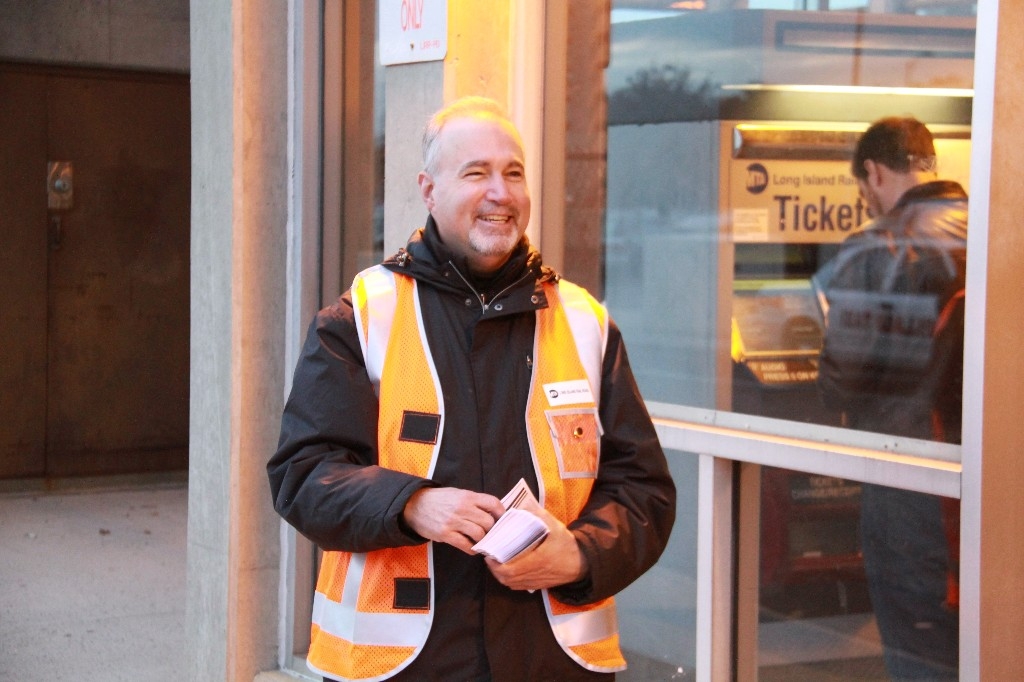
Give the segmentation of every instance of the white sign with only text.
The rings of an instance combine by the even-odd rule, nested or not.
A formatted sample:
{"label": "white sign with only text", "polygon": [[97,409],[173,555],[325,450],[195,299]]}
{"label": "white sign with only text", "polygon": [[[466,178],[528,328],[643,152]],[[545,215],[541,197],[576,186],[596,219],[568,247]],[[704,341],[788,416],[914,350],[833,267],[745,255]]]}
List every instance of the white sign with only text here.
{"label": "white sign with only text", "polygon": [[381,0],[379,4],[379,37],[380,57],[382,65],[389,65],[440,60],[444,59],[447,51],[448,0]]}

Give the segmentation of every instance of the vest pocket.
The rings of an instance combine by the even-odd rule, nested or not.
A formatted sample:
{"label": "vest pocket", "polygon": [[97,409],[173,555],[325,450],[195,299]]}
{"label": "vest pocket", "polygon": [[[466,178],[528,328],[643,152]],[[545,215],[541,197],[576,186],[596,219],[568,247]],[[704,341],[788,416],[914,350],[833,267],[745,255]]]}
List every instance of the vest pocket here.
{"label": "vest pocket", "polygon": [[545,411],[561,477],[565,478],[596,478],[600,448],[600,439],[603,433],[596,408],[568,408]]}
{"label": "vest pocket", "polygon": [[396,578],[394,580],[394,600],[393,609],[428,609],[430,605],[430,580],[425,578]]}

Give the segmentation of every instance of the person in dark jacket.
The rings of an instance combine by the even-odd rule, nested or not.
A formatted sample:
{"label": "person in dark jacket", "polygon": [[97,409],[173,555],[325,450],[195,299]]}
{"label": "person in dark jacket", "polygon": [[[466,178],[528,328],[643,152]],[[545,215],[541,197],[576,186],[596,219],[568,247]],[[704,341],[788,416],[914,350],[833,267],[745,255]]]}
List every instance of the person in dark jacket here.
{"label": "person in dark jacket", "polygon": [[[938,180],[932,133],[916,119],[892,117],[873,123],[857,143],[851,168],[874,219],[844,241],[836,257],[818,279],[828,300],[827,325],[819,369],[819,387],[826,404],[843,412],[844,424],[853,429],[959,444],[961,431],[967,195],[957,182]],[[958,676],[958,605],[959,507],[956,501],[886,486],[864,484],[862,491],[861,527],[863,555],[871,599],[882,640],[887,669],[893,680],[955,680]]]}
{"label": "person in dark jacket", "polygon": [[[429,216],[398,253],[358,276],[351,289],[317,315],[308,332],[282,419],[279,448],[267,465],[275,508],[289,523],[325,551],[315,596],[310,666],[328,679],[454,680],[466,681],[609,680],[626,666],[618,647],[613,597],[658,561],[675,519],[675,491],[663,452],[634,379],[620,332],[599,303],[546,266],[526,237],[530,202],[520,135],[496,102],[465,97],[434,115],[424,133],[424,167],[417,180]],[[530,489],[526,508],[542,519],[549,533],[541,542],[503,564],[472,549],[506,510],[501,499],[521,480]]]}

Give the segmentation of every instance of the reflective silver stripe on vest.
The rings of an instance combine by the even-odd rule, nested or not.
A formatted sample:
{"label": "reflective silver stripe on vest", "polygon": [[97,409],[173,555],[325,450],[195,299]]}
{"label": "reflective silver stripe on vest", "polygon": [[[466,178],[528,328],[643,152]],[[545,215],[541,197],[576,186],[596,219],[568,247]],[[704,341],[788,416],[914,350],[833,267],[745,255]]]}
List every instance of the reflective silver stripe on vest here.
{"label": "reflective silver stripe on vest", "polygon": [[[571,283],[563,281],[557,284],[557,291],[579,358],[591,387],[592,395],[596,408],[600,403],[603,360],[606,349],[608,333],[608,314],[600,315],[586,291]],[[556,615],[552,613],[551,604],[553,597],[544,589],[544,606],[551,627],[557,641],[571,658],[587,669],[606,671],[611,669],[593,665],[570,648],[609,639],[618,633],[615,603],[611,600],[599,608]],[[541,499],[544,499],[543,476],[538,469],[538,479],[541,485]],[[536,459],[536,451],[531,443],[531,448]]]}
{"label": "reflective silver stripe on vest", "polygon": [[[571,329],[581,362],[587,374],[595,404],[600,406],[601,375],[604,355],[607,343],[607,316],[599,324],[585,292],[577,286],[563,281],[558,284],[558,291],[567,320]],[[594,335],[586,333],[588,327],[593,329],[596,325],[600,346],[593,343]]]}
{"label": "reflective silver stripe on vest", "polygon": [[[331,601],[321,593],[316,593],[314,598],[313,613],[314,621],[323,632],[358,645],[420,647],[424,640],[430,625],[430,616],[405,614],[384,614],[360,613],[357,620],[354,613],[340,605]],[[357,622],[359,627],[357,633],[353,627]]]}
{"label": "reflective silver stripe on vest", "polygon": [[609,638],[617,633],[617,623],[616,610],[612,602],[598,609],[558,615],[552,615],[546,593],[544,601],[550,623],[557,640],[564,646],[571,647],[582,645]]}
{"label": "reflective silver stripe on vest", "polygon": [[[401,613],[373,613],[358,610],[359,591],[363,581],[367,554],[354,552],[350,557],[340,602],[335,602],[320,592],[315,593],[312,620],[322,632],[359,646],[385,646],[422,648],[431,626],[434,611]],[[368,376],[379,395],[386,355],[398,301],[395,275],[381,266],[375,266],[358,274],[351,289],[358,336]],[[428,350],[415,282],[413,281],[412,296],[421,343]],[[433,359],[428,352],[427,361],[437,395],[443,429],[443,408],[439,381]],[[433,575],[433,543],[426,543],[428,577]],[[440,439],[433,449],[428,469],[428,478],[435,467]],[[364,329],[363,311],[368,312]],[[433,581],[431,581],[431,602],[433,602]],[[358,293],[360,283],[364,294]]]}
{"label": "reflective silver stripe on vest", "polygon": [[[394,281],[395,274],[377,265],[357,275],[357,280],[361,279],[365,283],[366,301],[352,300],[356,310],[355,319],[360,343],[368,375],[378,392],[395,308],[397,304],[396,287]],[[368,322],[368,329],[364,330],[362,325],[361,304],[370,307],[371,311]],[[387,292],[392,295],[380,296],[380,292]]]}
{"label": "reflective silver stripe on vest", "polygon": [[[320,592],[315,592],[312,621],[324,632],[357,645],[383,646],[421,647],[430,628],[432,617],[429,613],[389,614],[356,612],[359,589],[365,563],[366,554],[352,554],[341,601],[336,603]],[[432,556],[432,548],[427,549]]]}
{"label": "reflective silver stripe on vest", "polygon": [[[379,397],[383,369],[398,300],[395,274],[378,264],[362,272],[355,277],[352,289],[354,293],[357,281],[362,280],[365,284],[366,300],[357,300],[357,295],[353,293],[356,325],[367,373]],[[420,300],[418,294],[418,282],[412,279],[412,302],[414,306],[420,342],[423,348],[433,384],[440,414],[439,435],[444,433],[445,414],[443,393],[434,359],[427,341]],[[426,478],[432,478],[441,446],[441,437],[435,442]],[[369,309],[367,329],[363,330],[362,311],[363,306]]]}

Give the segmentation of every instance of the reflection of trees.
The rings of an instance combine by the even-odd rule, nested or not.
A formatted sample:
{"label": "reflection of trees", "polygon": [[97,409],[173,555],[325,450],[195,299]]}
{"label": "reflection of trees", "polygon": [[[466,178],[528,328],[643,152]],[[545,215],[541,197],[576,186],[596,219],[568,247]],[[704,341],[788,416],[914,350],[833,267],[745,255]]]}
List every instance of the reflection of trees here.
{"label": "reflection of trees", "polygon": [[707,79],[697,84],[689,68],[667,64],[659,67],[653,66],[639,71],[626,79],[627,86],[609,94],[608,111],[609,124],[654,123],[671,121],[708,120],[717,118],[719,109],[719,94],[716,86]]}

